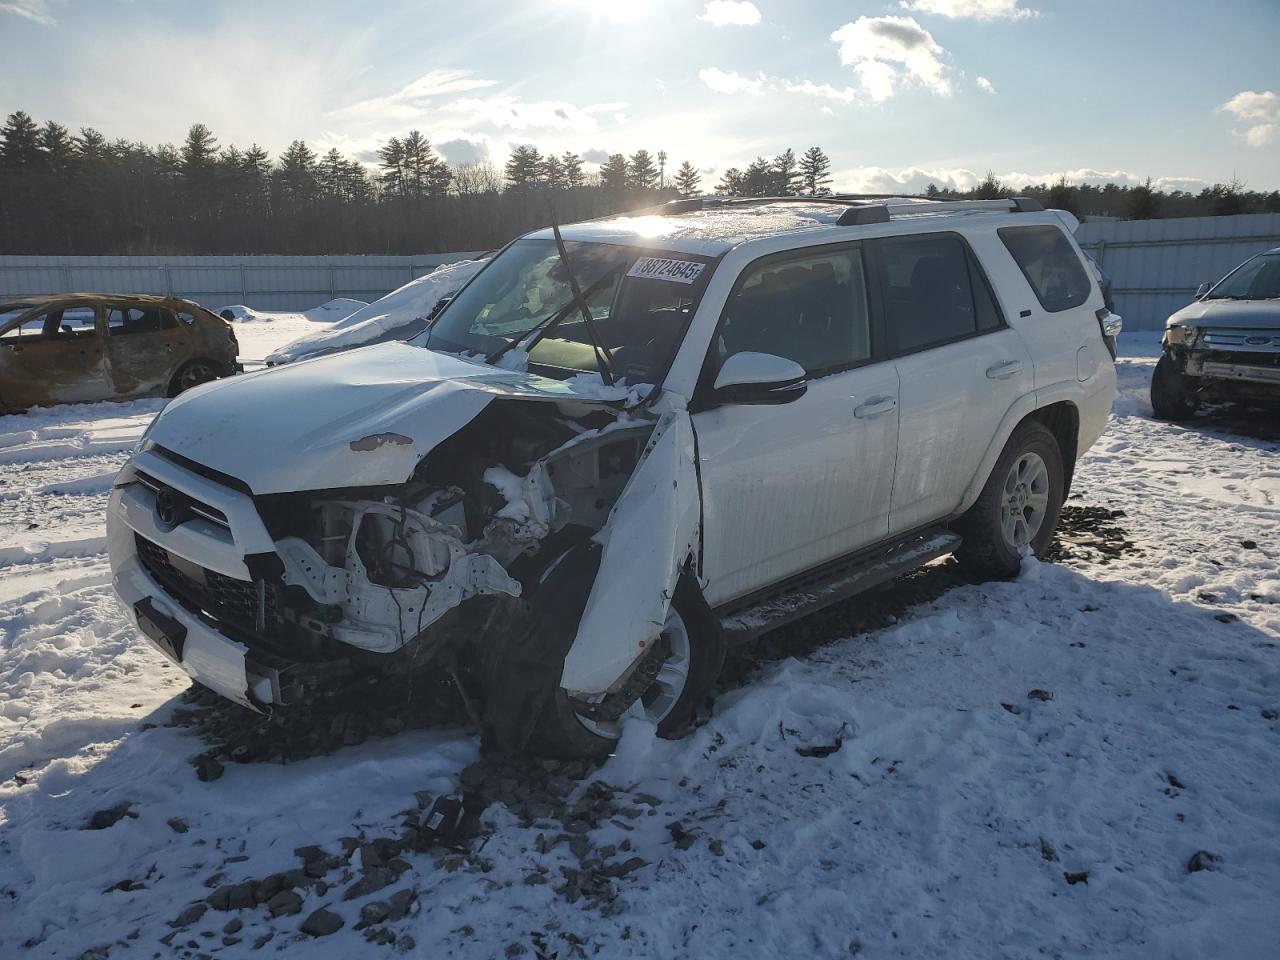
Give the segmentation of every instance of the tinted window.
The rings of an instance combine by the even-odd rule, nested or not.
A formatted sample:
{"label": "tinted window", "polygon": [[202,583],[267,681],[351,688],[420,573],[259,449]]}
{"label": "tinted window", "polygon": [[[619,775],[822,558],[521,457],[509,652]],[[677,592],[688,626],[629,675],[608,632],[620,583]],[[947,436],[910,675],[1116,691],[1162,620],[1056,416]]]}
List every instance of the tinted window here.
{"label": "tinted window", "polygon": [[750,268],[727,306],[718,342],[719,362],[738,352],[761,352],[785,357],[799,363],[811,376],[842,369],[871,358],[871,350],[865,279],[860,246],[834,251],[769,260]]}
{"label": "tinted window", "polygon": [[1055,312],[1079,306],[1087,300],[1090,290],[1090,279],[1065,234],[1055,226],[1002,227],[997,232],[1025,275],[1044,310]]}
{"label": "tinted window", "polygon": [[[883,273],[883,291],[887,332],[891,351],[896,354],[906,353],[974,334],[999,325],[999,313],[963,242],[955,236],[925,236],[878,241],[877,246]],[[975,304],[975,286],[979,294]]]}

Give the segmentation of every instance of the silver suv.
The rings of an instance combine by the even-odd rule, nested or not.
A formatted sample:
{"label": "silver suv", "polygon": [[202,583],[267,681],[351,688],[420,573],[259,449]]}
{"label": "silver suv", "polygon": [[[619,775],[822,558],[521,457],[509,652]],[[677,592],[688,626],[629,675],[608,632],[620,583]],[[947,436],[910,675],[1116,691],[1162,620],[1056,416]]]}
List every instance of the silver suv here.
{"label": "silver suv", "polygon": [[238,377],[187,392],[160,413],[116,483],[107,520],[115,589],[137,627],[199,683],[263,712],[307,697],[323,683],[446,665],[500,743],[558,756],[608,753],[629,717],[676,736],[712,686],[727,647],[949,553],[983,575],[1010,576],[1051,538],[1077,460],[1102,432],[1115,394],[1114,339],[1119,327],[1071,234],[1075,219],[1028,200],[954,202],[703,199],[522,236],[493,257],[419,336]]}
{"label": "silver suv", "polygon": [[1160,419],[1179,420],[1190,418],[1202,402],[1235,401],[1273,405],[1280,401],[1280,247],[1246,260],[1215,284],[1201,284],[1194,302],[1169,316],[1163,341],[1163,351],[1153,375],[1150,396],[1154,413]]}

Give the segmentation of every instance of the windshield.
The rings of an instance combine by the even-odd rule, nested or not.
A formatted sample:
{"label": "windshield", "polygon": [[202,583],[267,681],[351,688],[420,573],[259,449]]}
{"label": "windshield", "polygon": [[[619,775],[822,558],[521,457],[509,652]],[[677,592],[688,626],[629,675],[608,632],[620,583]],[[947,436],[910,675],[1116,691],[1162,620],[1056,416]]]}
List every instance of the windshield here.
{"label": "windshield", "polygon": [[1280,254],[1267,253],[1256,257],[1244,263],[1213,287],[1204,299],[1234,299],[1257,300],[1280,298]]}
{"label": "windshield", "polygon": [[[596,351],[580,311],[574,309],[570,283],[553,240],[525,239],[512,244],[459,293],[426,332],[409,342],[438,351],[493,356],[517,338],[528,337],[518,346],[527,352],[529,369],[542,375],[562,379],[598,370]],[[664,374],[710,276],[709,260],[686,254],[670,254],[603,243],[567,241],[566,249],[572,270],[589,308],[595,329],[611,356],[615,374],[631,384],[656,384]]]}

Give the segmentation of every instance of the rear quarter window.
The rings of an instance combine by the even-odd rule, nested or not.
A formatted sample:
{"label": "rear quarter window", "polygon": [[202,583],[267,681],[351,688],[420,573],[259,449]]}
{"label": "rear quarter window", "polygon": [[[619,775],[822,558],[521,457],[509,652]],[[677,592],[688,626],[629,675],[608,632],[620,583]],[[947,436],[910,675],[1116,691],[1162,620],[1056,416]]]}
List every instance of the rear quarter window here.
{"label": "rear quarter window", "polygon": [[998,234],[1028,281],[1041,305],[1047,312],[1058,312],[1080,306],[1088,299],[1091,287],[1089,277],[1070,242],[1060,228],[1048,225],[999,228]]}

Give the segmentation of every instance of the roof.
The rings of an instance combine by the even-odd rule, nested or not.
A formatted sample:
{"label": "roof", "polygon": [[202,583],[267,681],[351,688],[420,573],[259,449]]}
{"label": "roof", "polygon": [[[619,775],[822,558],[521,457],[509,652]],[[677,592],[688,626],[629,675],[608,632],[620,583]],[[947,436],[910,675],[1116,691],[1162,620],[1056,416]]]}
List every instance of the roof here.
{"label": "roof", "polygon": [[[889,218],[948,217],[963,214],[1008,212],[1029,201],[938,201],[899,197],[832,197],[822,198],[729,198],[709,197],[671,203],[635,213],[568,225],[560,228],[564,239],[650,247],[705,256],[717,256],[744,242],[779,235],[843,231],[850,220],[840,221],[852,209],[881,210],[880,223]],[[552,230],[545,229],[528,235],[536,239],[552,239]]]}
{"label": "roof", "polygon": [[46,294],[23,297],[16,297],[0,303],[0,308],[31,307],[56,303],[75,305],[79,304],[88,305],[107,300],[127,300],[147,303],[179,309],[198,306],[191,301],[176,297],[170,297],[148,294],[112,293],[92,293],[79,292],[62,294]]}

